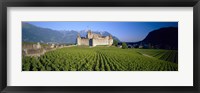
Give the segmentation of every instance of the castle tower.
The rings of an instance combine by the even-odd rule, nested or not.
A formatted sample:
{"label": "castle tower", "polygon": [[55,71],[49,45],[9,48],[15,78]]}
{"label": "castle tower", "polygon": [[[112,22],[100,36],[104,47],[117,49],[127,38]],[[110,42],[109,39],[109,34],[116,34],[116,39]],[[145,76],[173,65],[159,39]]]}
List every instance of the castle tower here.
{"label": "castle tower", "polygon": [[41,47],[40,43],[38,42],[36,46],[37,49],[40,49]]}
{"label": "castle tower", "polygon": [[111,35],[109,35],[109,41],[108,39],[109,43],[109,45],[110,47],[113,43],[113,39]]}
{"label": "castle tower", "polygon": [[92,32],[91,30],[88,30],[87,34],[87,38],[91,39],[93,37]]}
{"label": "castle tower", "polygon": [[77,39],[77,45],[81,45],[81,39],[80,34],[78,34]]}
{"label": "castle tower", "polygon": [[77,38],[80,38],[80,34],[78,32]]}
{"label": "castle tower", "polygon": [[112,37],[113,36],[109,35],[109,39],[112,39]]}

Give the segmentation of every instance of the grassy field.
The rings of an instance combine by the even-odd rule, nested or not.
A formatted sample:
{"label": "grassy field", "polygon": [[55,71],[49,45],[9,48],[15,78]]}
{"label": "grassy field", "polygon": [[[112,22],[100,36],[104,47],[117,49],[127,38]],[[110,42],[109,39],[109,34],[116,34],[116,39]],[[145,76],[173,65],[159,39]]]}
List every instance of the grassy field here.
{"label": "grassy field", "polygon": [[110,47],[103,46],[99,47],[95,47],[91,48],[87,47],[72,47],[59,49],[45,53],[45,54],[39,57],[28,57],[23,56],[22,63],[22,70],[25,71],[176,71],[178,70],[178,66],[177,62],[178,58],[177,55],[178,55],[177,51],[171,50],[166,50],[144,49],[122,49],[114,47]]}

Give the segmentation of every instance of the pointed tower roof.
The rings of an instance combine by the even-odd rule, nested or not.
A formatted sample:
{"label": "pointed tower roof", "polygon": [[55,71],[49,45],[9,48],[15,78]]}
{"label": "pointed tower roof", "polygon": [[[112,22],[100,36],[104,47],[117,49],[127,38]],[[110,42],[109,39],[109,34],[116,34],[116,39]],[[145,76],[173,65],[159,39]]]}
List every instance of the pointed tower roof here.
{"label": "pointed tower roof", "polygon": [[91,33],[93,31],[89,30],[88,29],[88,33]]}
{"label": "pointed tower roof", "polygon": [[112,35],[109,35],[109,38],[112,39]]}
{"label": "pointed tower roof", "polygon": [[80,33],[78,33],[77,37],[80,38]]}

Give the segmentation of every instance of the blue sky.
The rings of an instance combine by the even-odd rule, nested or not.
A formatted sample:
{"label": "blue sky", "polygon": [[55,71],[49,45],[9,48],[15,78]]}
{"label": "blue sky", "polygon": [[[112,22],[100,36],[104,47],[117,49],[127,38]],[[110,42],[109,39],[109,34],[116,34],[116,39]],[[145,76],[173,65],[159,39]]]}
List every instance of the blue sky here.
{"label": "blue sky", "polygon": [[150,32],[157,29],[164,27],[178,27],[178,22],[27,22],[36,26],[45,28],[49,28],[55,30],[74,30],[78,31],[91,29],[93,31],[106,31],[110,33],[118,38],[122,41],[127,42],[135,42],[143,40],[148,34]]}

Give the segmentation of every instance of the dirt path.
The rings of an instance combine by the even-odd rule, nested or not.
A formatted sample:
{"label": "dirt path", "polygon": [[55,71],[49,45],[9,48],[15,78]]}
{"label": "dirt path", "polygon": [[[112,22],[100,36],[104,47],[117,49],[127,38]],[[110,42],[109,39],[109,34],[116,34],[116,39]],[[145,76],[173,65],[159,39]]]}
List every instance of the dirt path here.
{"label": "dirt path", "polygon": [[140,53],[143,54],[141,55],[152,58],[152,56],[145,54]]}
{"label": "dirt path", "polygon": [[145,54],[144,54],[140,52],[136,52],[139,53],[141,55],[151,58],[152,58],[152,56]]}

